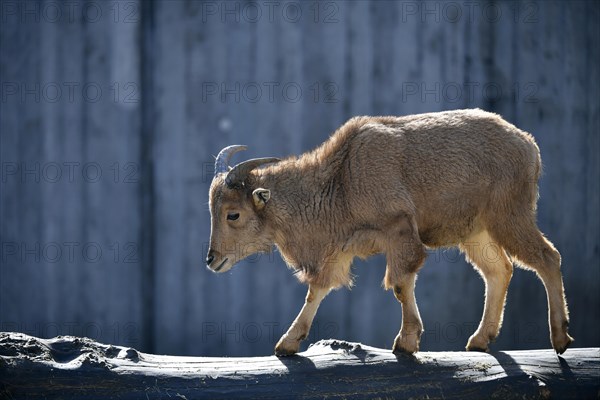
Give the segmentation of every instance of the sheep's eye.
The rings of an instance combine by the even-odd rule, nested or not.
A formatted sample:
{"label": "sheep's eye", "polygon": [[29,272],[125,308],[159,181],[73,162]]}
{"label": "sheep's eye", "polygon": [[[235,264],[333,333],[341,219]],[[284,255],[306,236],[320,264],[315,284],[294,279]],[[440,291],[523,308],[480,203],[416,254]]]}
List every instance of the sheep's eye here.
{"label": "sheep's eye", "polygon": [[227,218],[229,220],[237,220],[239,217],[239,213],[228,213]]}

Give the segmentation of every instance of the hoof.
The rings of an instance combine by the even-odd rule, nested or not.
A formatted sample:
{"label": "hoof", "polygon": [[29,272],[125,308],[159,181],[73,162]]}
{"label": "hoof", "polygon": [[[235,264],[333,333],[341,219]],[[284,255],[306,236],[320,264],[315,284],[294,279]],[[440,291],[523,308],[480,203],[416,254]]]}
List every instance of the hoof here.
{"label": "hoof", "polygon": [[289,349],[285,349],[281,348],[281,349],[276,348],[275,351],[275,356],[280,357],[286,357],[295,355],[297,352],[297,351]]}
{"label": "hoof", "polygon": [[414,339],[410,340],[406,338],[402,338],[399,334],[395,340],[392,348],[392,352],[396,354],[413,354],[419,351],[419,345],[418,340]]}
{"label": "hoof", "polygon": [[467,351],[482,352],[484,353],[488,352],[489,348],[487,347],[480,347],[472,345],[467,345],[466,348]]}
{"label": "hoof", "polygon": [[470,337],[466,346],[466,350],[469,351],[484,352],[488,352],[489,350],[489,346],[488,348],[489,341],[484,339],[482,339],[478,336],[474,335]]}
{"label": "hoof", "polygon": [[279,357],[286,356],[291,356],[297,353],[299,349],[300,341],[294,341],[281,339],[275,347],[275,355]]}
{"label": "hoof", "polygon": [[558,338],[553,338],[552,341],[552,345],[557,354],[563,354],[574,340],[568,333],[565,333]]}

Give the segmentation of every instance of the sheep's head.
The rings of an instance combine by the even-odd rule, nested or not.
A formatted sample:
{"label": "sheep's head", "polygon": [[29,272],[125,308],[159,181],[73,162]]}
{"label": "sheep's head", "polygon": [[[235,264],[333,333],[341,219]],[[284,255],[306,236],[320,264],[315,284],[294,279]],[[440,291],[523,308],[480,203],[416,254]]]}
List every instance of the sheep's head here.
{"label": "sheep's head", "polygon": [[252,159],[241,163],[230,169],[228,164],[232,155],[241,150],[245,150],[246,146],[233,145],[225,148],[218,155],[215,162],[215,172],[209,193],[209,204],[211,215],[211,230],[210,245],[206,261],[208,268],[215,272],[225,272],[232,268],[237,262],[257,252],[270,251],[272,244],[272,240],[268,231],[261,213],[270,198],[270,190],[262,188],[251,188],[248,182],[248,178],[251,171],[261,165],[280,161],[276,158],[266,158]]}

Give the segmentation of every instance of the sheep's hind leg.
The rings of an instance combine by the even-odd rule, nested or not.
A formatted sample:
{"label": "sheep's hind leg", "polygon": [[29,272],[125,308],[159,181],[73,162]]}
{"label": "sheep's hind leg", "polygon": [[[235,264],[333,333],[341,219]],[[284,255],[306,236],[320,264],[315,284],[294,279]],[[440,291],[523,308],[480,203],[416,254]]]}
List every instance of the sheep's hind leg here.
{"label": "sheep's hind leg", "polygon": [[476,331],[470,338],[465,348],[469,351],[487,351],[489,342],[494,340],[499,333],[502,323],[507,290],[512,276],[513,267],[504,249],[494,242],[486,230],[471,237],[459,247],[466,253],[468,259],[481,274],[485,282],[485,304],[482,319]]}
{"label": "sheep's hind leg", "polygon": [[568,333],[569,314],[565,297],[561,268],[561,257],[559,253],[550,241],[544,237],[535,224],[533,217],[514,218],[511,225],[498,223],[489,231],[498,240],[511,256],[521,263],[524,267],[528,267],[534,270],[542,281],[546,289],[548,305],[548,316],[551,333],[550,337],[553,347],[558,354],[562,354],[572,342],[573,338]]}
{"label": "sheep's hind leg", "polygon": [[[386,289],[393,289],[396,298],[402,305],[402,323],[400,331],[396,338],[392,349],[394,353],[402,352],[411,354],[418,351],[420,340],[423,330],[423,325],[419,313],[414,292],[417,272],[423,264],[426,257],[425,249],[418,236],[416,226],[413,221],[408,221],[409,229],[402,229],[400,233],[401,239],[399,248],[392,249],[387,252],[388,261],[384,283]],[[394,247],[398,246],[397,240]]]}
{"label": "sheep's hind leg", "polygon": [[309,285],[309,287],[305,302],[300,312],[286,333],[280,339],[275,348],[275,355],[282,356],[292,355],[298,352],[301,341],[307,337],[318,308],[321,302],[329,292],[330,288],[323,288],[313,285]]}

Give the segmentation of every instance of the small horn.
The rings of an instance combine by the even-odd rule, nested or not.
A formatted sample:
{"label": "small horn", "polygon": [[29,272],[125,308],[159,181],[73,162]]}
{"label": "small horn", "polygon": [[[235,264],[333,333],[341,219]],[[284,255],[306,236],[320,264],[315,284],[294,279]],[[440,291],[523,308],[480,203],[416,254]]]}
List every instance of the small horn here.
{"label": "small horn", "polygon": [[281,161],[281,159],[272,157],[266,158],[260,158],[252,159],[242,162],[238,164],[229,171],[225,179],[227,186],[232,187],[238,186],[244,182],[250,172],[254,169],[264,164],[272,163]]}
{"label": "small horn", "polygon": [[216,158],[215,163],[215,171],[214,175],[230,171],[229,170],[229,162],[232,156],[236,153],[247,149],[247,146],[243,145],[231,145],[226,147],[221,150]]}

